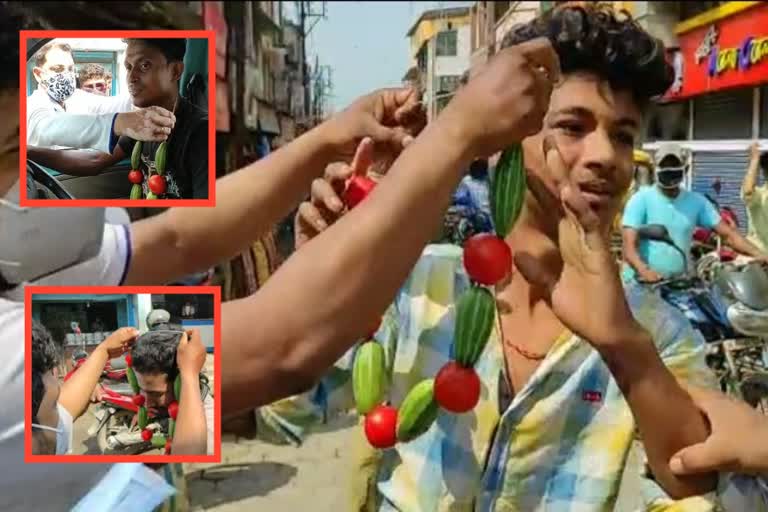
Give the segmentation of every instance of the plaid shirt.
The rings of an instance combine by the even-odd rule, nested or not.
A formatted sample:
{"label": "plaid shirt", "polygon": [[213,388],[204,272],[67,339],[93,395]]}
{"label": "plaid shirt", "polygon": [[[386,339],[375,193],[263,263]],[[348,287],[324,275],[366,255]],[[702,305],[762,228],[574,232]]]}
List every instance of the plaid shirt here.
{"label": "plaid shirt", "polygon": [[[349,446],[355,453],[350,484],[353,502],[349,510],[418,512],[449,511],[515,511],[580,512],[613,510],[636,428],[632,414],[606,365],[588,343],[566,332],[555,343],[526,385],[505,406],[502,394],[505,373],[499,333],[496,329],[475,368],[482,382],[481,401],[471,413],[456,415],[441,411],[435,424],[423,436],[380,453],[368,447],[361,429],[357,429]],[[456,246],[436,245],[428,247],[386,315],[376,338],[386,346],[391,377],[390,401],[397,406],[417,381],[433,377],[449,358],[455,319],[454,303],[469,284],[461,262],[461,250]],[[629,287],[626,292],[635,316],[652,333],[664,362],[676,376],[701,385],[713,386],[713,379],[706,366],[702,339],[694,334],[682,315],[639,287]],[[260,423],[290,442],[300,443],[311,424],[324,420],[329,407],[338,407],[351,397],[349,371],[352,354],[346,355],[312,393],[281,401],[260,410]],[[718,492],[673,503],[653,481],[644,477],[642,489],[646,510],[710,511],[725,503],[725,510],[768,512],[768,494],[757,479],[722,475]]]}

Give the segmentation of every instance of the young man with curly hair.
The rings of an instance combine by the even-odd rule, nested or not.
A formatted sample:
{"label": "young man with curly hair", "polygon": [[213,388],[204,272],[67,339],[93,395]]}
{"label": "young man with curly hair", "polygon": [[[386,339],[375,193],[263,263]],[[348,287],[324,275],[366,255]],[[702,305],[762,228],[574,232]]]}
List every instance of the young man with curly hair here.
{"label": "young man with curly hair", "polygon": [[[627,465],[637,430],[648,459],[641,492],[648,510],[710,511],[722,504],[728,510],[766,510],[758,479],[704,473],[683,478],[669,466],[677,451],[705,440],[709,429],[689,395],[676,379],[712,386],[702,341],[681,314],[642,288],[623,289],[607,237],[633,175],[633,150],[640,135],[644,111],[651,98],[662,95],[673,81],[664,47],[627,16],[589,4],[560,7],[510,31],[501,50],[479,71],[398,160],[382,182],[416,164],[417,148],[432,146],[431,167],[443,169],[417,179],[443,180],[448,188],[459,183],[458,170],[478,156],[488,156],[517,142],[522,142],[528,189],[521,217],[504,239],[514,253],[514,273],[495,289],[499,310],[491,337],[475,368],[482,384],[479,404],[470,412],[458,415],[441,412],[428,431],[414,440],[383,451],[370,448],[360,427],[350,442],[352,511],[613,511],[625,469],[640,471]],[[416,383],[433,377],[451,357],[456,302],[469,285],[459,246],[428,245],[386,314],[376,337],[388,353],[389,399],[396,406]],[[311,393],[260,409],[261,425],[299,444],[313,423],[321,421],[329,407],[350,396],[349,357]],[[440,220],[440,196],[434,194],[414,213],[425,226],[417,237],[413,224],[394,226],[388,218],[361,228],[360,238],[389,230],[398,235],[397,246],[382,257],[409,269],[416,239],[426,240]],[[318,206],[330,205],[336,196],[331,179],[325,186],[312,186],[312,201],[302,205],[304,239],[324,230],[312,222]],[[526,127],[491,144],[482,128],[494,119]],[[394,277],[369,264],[364,270],[377,269],[367,303],[380,301],[380,288],[394,286]],[[329,240],[348,219],[343,218],[312,242],[339,246],[328,258],[340,260],[344,240]],[[404,202],[410,191],[400,188],[401,197],[378,189],[369,202]],[[546,98],[542,110],[519,115],[538,98]],[[350,280],[358,278],[354,265],[344,260]],[[328,224],[336,218],[327,206],[321,213]],[[348,251],[357,255],[356,239],[347,238]],[[332,293],[345,293],[345,283],[339,283]],[[547,59],[559,60],[559,74]]]}

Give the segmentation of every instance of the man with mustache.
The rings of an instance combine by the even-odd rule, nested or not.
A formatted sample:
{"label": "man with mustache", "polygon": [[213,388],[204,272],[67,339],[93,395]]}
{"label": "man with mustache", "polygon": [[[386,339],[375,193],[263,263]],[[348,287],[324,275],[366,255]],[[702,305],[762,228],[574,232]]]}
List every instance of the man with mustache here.
{"label": "man with mustache", "polygon": [[103,97],[76,89],[75,66],[71,48],[67,43],[51,41],[35,52],[33,74],[37,82],[37,88],[27,99],[27,145],[43,148],[70,147],[75,148],[91,148],[108,152],[116,137],[125,136],[148,141],[165,141],[174,122],[173,114],[161,107],[138,108],[134,111],[131,98],[127,95],[116,97]]}
{"label": "man with mustache", "polygon": [[694,229],[700,227],[714,231],[723,238],[724,242],[739,253],[768,261],[768,256],[755,245],[743,237],[736,227],[723,220],[714,206],[700,193],[683,189],[681,185],[688,168],[685,153],[678,143],[661,143],[655,154],[656,168],[656,185],[641,189],[631,197],[625,209],[623,219],[623,252],[627,265],[625,276],[630,279],[651,283],[683,274],[688,270],[679,252],[663,242],[638,239],[637,229],[644,224],[659,224],[666,227],[677,247],[689,256]]}

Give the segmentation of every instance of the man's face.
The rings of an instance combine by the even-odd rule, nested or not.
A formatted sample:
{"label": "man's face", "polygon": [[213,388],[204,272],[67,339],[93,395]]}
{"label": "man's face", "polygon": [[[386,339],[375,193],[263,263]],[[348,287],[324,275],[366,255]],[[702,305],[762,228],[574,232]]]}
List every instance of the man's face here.
{"label": "man's face", "polygon": [[169,382],[168,376],[164,373],[146,374],[135,372],[140,389],[146,400],[145,405],[148,409],[155,409],[155,413],[159,409],[165,409],[174,400],[173,387]]}
{"label": "man's face", "polygon": [[133,103],[138,107],[147,107],[161,104],[167,98],[178,88],[178,82],[183,70],[183,63],[179,62],[169,63],[159,49],[145,44],[140,41],[131,40],[128,44],[125,57],[125,65],[127,73],[128,89],[133,99]]}
{"label": "man's face", "polygon": [[578,187],[607,230],[620,208],[622,198],[628,189],[633,175],[633,149],[641,124],[641,111],[629,91],[615,91],[592,74],[584,73],[573,73],[564,76],[562,84],[554,89],[542,131],[523,141],[524,159],[530,180],[537,180],[555,194],[558,188],[554,177],[546,167],[543,151],[544,138],[550,138],[556,143],[571,179]]}
{"label": "man's face", "polygon": [[0,124],[0,198],[4,197],[19,177],[19,112],[18,108],[19,94],[19,89],[0,91],[0,114],[5,121]]}
{"label": "man's face", "polygon": [[108,87],[107,80],[103,77],[99,77],[97,78],[92,78],[82,82],[81,87],[84,91],[95,94],[104,96],[108,96]]}
{"label": "man's face", "polygon": [[666,156],[659,163],[657,173],[657,183],[659,187],[665,190],[674,191],[679,190],[685,175],[685,163],[681,161],[676,156]]}
{"label": "man's face", "polygon": [[[43,381],[45,388],[45,392],[37,413],[37,418],[39,424],[53,428],[57,428],[59,419],[57,404],[60,392],[59,380],[53,370],[46,373],[43,377]],[[55,454],[56,448],[56,432],[40,429],[34,429],[35,434],[33,437],[33,453],[42,455]]]}
{"label": "man's face", "polygon": [[53,46],[46,55],[45,63],[40,67],[36,67],[32,70],[34,75],[39,82],[53,74],[66,72],[75,73],[75,65],[73,59],[72,54],[61,49]]}

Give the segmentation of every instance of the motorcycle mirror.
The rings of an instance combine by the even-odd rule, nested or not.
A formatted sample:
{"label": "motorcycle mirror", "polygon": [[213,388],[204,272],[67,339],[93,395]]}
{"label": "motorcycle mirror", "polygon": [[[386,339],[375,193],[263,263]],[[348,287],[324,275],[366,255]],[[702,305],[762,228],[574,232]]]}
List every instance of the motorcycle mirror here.
{"label": "motorcycle mirror", "polygon": [[681,255],[686,269],[688,265],[686,254],[675,243],[672,239],[667,228],[663,225],[657,224],[649,224],[641,226],[637,229],[638,237],[642,239],[658,241],[669,245],[677,251]]}
{"label": "motorcycle mirror", "polygon": [[637,230],[639,238],[658,241],[674,245],[674,243],[667,229],[664,225],[657,224],[641,225]]}

